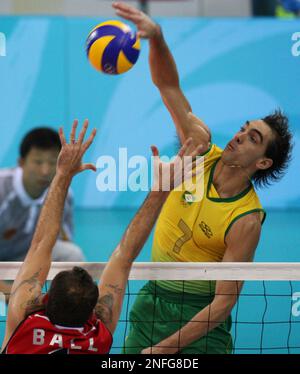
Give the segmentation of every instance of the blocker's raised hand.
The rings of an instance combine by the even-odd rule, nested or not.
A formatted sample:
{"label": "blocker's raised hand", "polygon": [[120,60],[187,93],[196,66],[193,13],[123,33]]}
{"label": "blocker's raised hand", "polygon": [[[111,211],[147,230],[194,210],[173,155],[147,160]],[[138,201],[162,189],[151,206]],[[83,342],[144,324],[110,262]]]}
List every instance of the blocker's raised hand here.
{"label": "blocker's raised hand", "polygon": [[203,152],[203,145],[199,145],[196,149],[193,146],[193,142],[192,138],[188,138],[185,142],[172,162],[168,163],[161,160],[159,156],[159,152],[156,146],[151,147],[154,160],[154,174],[152,190],[155,191],[170,191],[185,183],[195,176],[198,176],[202,171],[202,169],[196,167],[202,162],[201,158],[196,157]]}
{"label": "blocker's raised hand", "polygon": [[96,171],[96,166],[90,163],[82,164],[82,159],[85,153],[92,143],[96,134],[96,129],[93,130],[87,140],[84,142],[85,135],[88,127],[88,120],[85,120],[83,126],[79,135],[76,140],[76,131],[78,124],[78,120],[74,120],[70,136],[70,140],[69,143],[67,142],[62,128],[59,129],[59,134],[62,147],[57,161],[57,168],[56,173],[61,174],[72,177],[77,174],[85,170],[91,170]]}

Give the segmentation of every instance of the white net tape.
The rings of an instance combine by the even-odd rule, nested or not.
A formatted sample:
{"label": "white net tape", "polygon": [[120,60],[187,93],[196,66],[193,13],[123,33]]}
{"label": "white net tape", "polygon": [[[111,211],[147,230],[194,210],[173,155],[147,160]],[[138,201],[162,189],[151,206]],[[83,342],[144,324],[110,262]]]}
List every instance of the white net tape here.
{"label": "white net tape", "polygon": [[[129,279],[132,280],[266,280],[275,280],[279,281],[284,280],[300,280],[300,263],[240,263],[236,262],[216,263],[202,263],[172,262],[157,263],[147,262],[137,262],[133,264]],[[102,262],[98,263],[87,262],[83,263],[76,262],[53,262],[48,276],[48,280],[52,280],[57,273],[63,270],[69,270],[76,266],[80,266],[84,268],[95,278],[99,278],[106,264]],[[11,280],[15,279],[22,262],[0,262],[0,280]]]}

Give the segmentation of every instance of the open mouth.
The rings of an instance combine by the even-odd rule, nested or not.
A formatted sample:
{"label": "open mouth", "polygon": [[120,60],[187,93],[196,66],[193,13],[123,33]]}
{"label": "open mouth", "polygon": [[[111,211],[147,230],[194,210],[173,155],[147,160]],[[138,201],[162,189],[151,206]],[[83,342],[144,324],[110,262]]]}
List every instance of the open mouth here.
{"label": "open mouth", "polygon": [[234,151],[235,149],[236,148],[232,145],[231,141],[230,143],[228,143],[227,147],[230,151]]}

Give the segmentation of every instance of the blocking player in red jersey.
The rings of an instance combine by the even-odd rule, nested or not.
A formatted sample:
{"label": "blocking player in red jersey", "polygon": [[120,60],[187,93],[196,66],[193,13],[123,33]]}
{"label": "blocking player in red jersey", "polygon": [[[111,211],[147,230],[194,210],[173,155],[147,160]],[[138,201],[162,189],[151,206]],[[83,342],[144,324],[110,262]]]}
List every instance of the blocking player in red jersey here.
{"label": "blocking player in red jersey", "polygon": [[[149,235],[164,202],[168,195],[169,191],[160,191],[164,169],[169,175],[170,166],[162,162],[157,157],[154,179],[154,186],[140,209],[128,227],[120,243],[114,251],[103,273],[98,288],[92,278],[83,268],[76,267],[71,270],[58,273],[53,280],[47,296],[42,298],[42,288],[51,266],[51,254],[60,229],[65,199],[72,179],[76,174],[89,169],[96,171],[94,164],[82,164],[82,157],[93,141],[96,133],[95,128],[88,139],[84,141],[85,134],[88,126],[88,120],[84,122],[83,128],[76,141],[76,128],[78,124],[77,120],[73,123],[69,144],[66,140],[62,128],[59,133],[62,146],[57,163],[56,173],[49,189],[47,197],[41,212],[31,246],[14,282],[9,303],[5,337],[2,346],[2,351],[9,354],[26,353],[36,354],[65,353],[76,354],[80,353],[101,354],[109,352],[112,342],[112,335],[115,330],[121,310],[127,282],[132,263],[140,251]],[[192,139],[188,139],[179,152],[172,165],[171,188],[176,187],[181,181],[182,170],[176,166],[181,164],[182,157],[188,154],[195,155],[201,153],[200,147],[191,153]],[[152,146],[153,155],[158,157],[158,150]],[[196,163],[190,157],[190,167]]]}

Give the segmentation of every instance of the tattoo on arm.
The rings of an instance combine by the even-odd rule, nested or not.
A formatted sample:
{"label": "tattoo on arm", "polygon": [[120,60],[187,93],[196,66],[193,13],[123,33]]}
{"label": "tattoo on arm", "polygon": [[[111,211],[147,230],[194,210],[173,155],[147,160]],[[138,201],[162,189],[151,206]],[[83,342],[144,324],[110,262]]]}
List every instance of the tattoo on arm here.
{"label": "tattoo on arm", "polygon": [[24,280],[19,284],[11,295],[11,297],[15,295],[19,288],[23,286],[24,284],[28,284],[32,286],[31,287],[29,290],[29,292],[31,292],[35,289],[37,285],[40,286],[39,281],[38,283],[38,278],[40,274],[41,270],[41,268],[39,271],[34,274],[33,275],[33,276],[29,278]]}
{"label": "tattoo on arm", "polygon": [[99,299],[95,308],[95,311],[98,318],[100,318],[103,323],[111,323],[113,319],[113,307],[115,299],[114,298],[114,294],[119,295],[123,293],[125,289],[121,288],[120,288],[119,284],[105,284],[105,287],[110,288],[112,291],[99,298]]}
{"label": "tattoo on arm", "polygon": [[106,284],[106,286],[112,289],[113,289],[113,291],[117,294],[121,294],[123,292],[123,288],[120,288],[118,284],[114,285],[110,284]]}
{"label": "tattoo on arm", "polygon": [[31,286],[30,287],[28,291],[28,295],[27,300],[23,302],[20,304],[20,308],[24,310],[25,314],[29,314],[43,307],[41,296],[41,286],[38,280],[39,274],[40,276],[41,268],[40,270],[27,279],[25,279],[19,284],[11,295],[10,297],[12,298],[22,286],[27,285]]}
{"label": "tattoo on arm", "polygon": [[102,297],[100,297],[97,303],[95,310],[97,317],[100,318],[103,323],[111,323],[113,315],[112,314],[112,308],[114,300],[113,296],[110,292]]}

